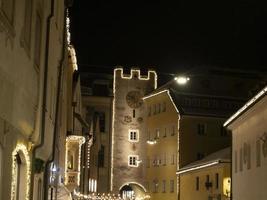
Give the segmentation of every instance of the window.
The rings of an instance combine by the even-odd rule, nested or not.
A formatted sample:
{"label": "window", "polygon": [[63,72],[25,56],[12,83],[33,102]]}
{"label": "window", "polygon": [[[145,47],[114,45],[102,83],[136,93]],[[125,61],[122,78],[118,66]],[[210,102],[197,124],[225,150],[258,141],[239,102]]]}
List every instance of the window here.
{"label": "window", "polygon": [[159,139],[160,135],[160,131],[161,130],[157,129],[156,128],[155,139]]}
{"label": "window", "polygon": [[215,186],[217,190],[219,187],[219,174],[217,172],[215,175],[215,183],[216,185]]}
{"label": "window", "polygon": [[32,0],[25,0],[24,18],[23,35],[23,39],[22,39],[24,47],[26,47],[28,51],[30,50],[31,36],[32,13]]}
{"label": "window", "polygon": [[261,149],[260,140],[257,140],[256,143],[256,166],[259,167],[261,166]]}
{"label": "window", "polygon": [[131,155],[129,156],[128,157],[128,165],[132,167],[138,167],[138,156],[136,155]]}
{"label": "window", "polygon": [[158,110],[157,113],[160,113],[161,111],[161,104],[159,102],[158,106]]}
{"label": "window", "polygon": [[155,115],[157,111],[157,107],[158,106],[154,105],[154,109],[153,114]]}
{"label": "window", "polygon": [[166,153],[163,154],[162,165],[164,165],[165,167],[167,159]]}
{"label": "window", "polygon": [[153,192],[156,193],[158,192],[158,188],[159,184],[158,185],[158,180],[154,180],[153,183]]}
{"label": "window", "polygon": [[166,110],[166,104],[167,103],[163,102],[162,107],[162,112],[165,112]]}
{"label": "window", "polygon": [[196,177],[196,189],[198,192],[199,188],[199,177]]}
{"label": "window", "polygon": [[99,126],[100,132],[104,133],[105,131],[105,113],[104,112],[100,112],[99,114],[98,112],[99,118]]}
{"label": "window", "polygon": [[147,157],[146,167],[149,168],[150,168],[150,159],[151,158]]}
{"label": "window", "polygon": [[221,136],[227,136],[227,132],[226,128],[222,126],[221,129]]}
{"label": "window", "polygon": [[148,193],[150,190],[150,185],[148,181],[146,182],[145,183]]}
{"label": "window", "polygon": [[171,157],[171,164],[174,165],[175,163],[175,154],[172,154]]}
{"label": "window", "polygon": [[210,185],[211,187],[209,179],[209,175],[206,175],[206,181],[205,186],[206,184],[206,189],[209,190]]}
{"label": "window", "polygon": [[162,193],[165,193],[166,191],[166,180],[163,180],[162,183]]}
{"label": "window", "polygon": [[204,154],[199,152],[197,154],[197,160],[200,160],[204,158]]}
{"label": "window", "polygon": [[35,65],[38,69],[40,66],[41,51],[41,47],[42,29],[41,17],[39,13],[38,12],[36,16],[35,29],[35,42],[34,46],[35,44],[34,53],[34,59]]}
{"label": "window", "polygon": [[197,129],[198,127],[198,135],[205,135],[206,133],[206,124],[198,124]]}
{"label": "window", "polygon": [[171,132],[171,136],[174,136],[175,134],[175,126],[173,124]]}
{"label": "window", "polygon": [[137,130],[129,130],[129,141],[132,142],[138,142],[139,140],[139,131]]}
{"label": "window", "polygon": [[1,5],[3,12],[4,12],[7,19],[10,24],[13,25],[14,21],[14,15],[15,5],[15,1],[13,0],[2,0],[2,5]]}
{"label": "window", "polygon": [[163,137],[167,137],[167,128],[164,128],[164,130]]}
{"label": "window", "polygon": [[151,138],[150,131],[147,131],[147,140],[150,140]]}
{"label": "window", "polygon": [[133,118],[135,118],[136,112],[135,114],[135,109],[133,109]]}
{"label": "window", "polygon": [[173,193],[174,191],[174,180],[170,180],[170,192]]}
{"label": "window", "polygon": [[148,116],[151,116],[151,106],[149,106],[148,109]]}
{"label": "window", "polygon": [[234,163],[235,173],[237,173],[238,169],[238,165],[237,167],[238,163],[238,159],[237,152],[236,150],[234,153]]}
{"label": "window", "polygon": [[247,169],[250,169],[251,167],[251,147],[248,143],[247,146],[247,153],[246,151],[247,156],[246,154],[247,160]]}
{"label": "window", "polygon": [[104,167],[104,161],[105,153],[105,149],[104,145],[101,145],[101,147],[98,153],[98,167]]}
{"label": "window", "polygon": [[239,152],[240,160],[239,158],[240,163],[239,161],[240,166],[239,164],[239,170],[242,171],[243,169],[243,154],[242,149],[241,147]]}

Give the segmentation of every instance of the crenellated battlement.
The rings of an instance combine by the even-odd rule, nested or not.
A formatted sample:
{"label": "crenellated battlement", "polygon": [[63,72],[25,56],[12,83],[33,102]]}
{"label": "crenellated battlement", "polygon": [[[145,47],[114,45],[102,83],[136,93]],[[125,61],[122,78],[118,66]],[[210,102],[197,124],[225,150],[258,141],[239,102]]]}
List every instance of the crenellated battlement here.
{"label": "crenellated battlement", "polygon": [[123,67],[119,67],[114,69],[114,79],[118,78],[125,79],[130,79],[147,80],[154,80],[154,87],[156,90],[157,86],[157,75],[156,71],[152,70],[148,70],[148,71],[147,75],[143,75],[141,74],[141,70],[138,68],[131,68],[130,73],[131,74],[128,74],[124,73],[124,71]]}

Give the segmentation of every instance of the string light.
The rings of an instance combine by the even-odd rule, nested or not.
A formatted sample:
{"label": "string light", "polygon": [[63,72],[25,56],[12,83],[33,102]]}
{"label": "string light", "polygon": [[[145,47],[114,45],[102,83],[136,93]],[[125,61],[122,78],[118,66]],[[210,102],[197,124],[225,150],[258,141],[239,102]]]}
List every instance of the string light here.
{"label": "string light", "polygon": [[25,200],[29,200],[30,191],[31,177],[31,163],[29,154],[27,150],[27,146],[23,144],[17,144],[16,148],[13,150],[12,155],[12,173],[11,192],[11,200],[15,200],[16,192],[16,190],[19,188],[16,188],[17,182],[18,180],[16,172],[17,167],[18,167],[16,163],[16,156],[21,153],[23,154],[26,164],[26,193]]}
{"label": "string light", "polygon": [[110,186],[110,190],[113,191],[113,183],[114,173],[113,175],[114,168],[113,164],[114,160],[113,161],[114,153],[114,138],[115,114],[115,106],[116,100],[115,102],[116,96],[116,78],[117,72],[120,72],[120,78],[123,79],[132,79],[135,73],[136,73],[139,75],[137,76],[138,80],[144,80],[146,81],[151,80],[152,73],[154,76],[154,89],[158,88],[157,87],[157,74],[155,71],[151,70],[148,71],[148,75],[146,76],[141,76],[141,74],[140,70],[136,69],[131,69],[130,74],[131,75],[125,75],[123,72],[123,68],[115,68],[113,74],[114,72],[113,79],[113,93],[114,99],[113,97],[112,116],[112,132],[111,141],[112,139],[111,146],[111,173]]}
{"label": "string light", "polygon": [[233,121],[240,115],[249,107],[260,98],[267,92],[267,87],[266,87],[262,90],[255,96],[251,99],[242,107],[234,114],[225,122],[223,126],[224,126],[224,127],[228,125]]}
{"label": "string light", "polygon": [[176,174],[179,174],[177,175],[192,171],[208,167],[216,165],[222,163],[230,163],[229,161],[225,160],[214,160],[216,161],[211,161],[213,162],[197,165],[195,165],[190,167],[186,167],[183,169],[179,170]]}
{"label": "string light", "polygon": [[71,135],[66,138],[66,143],[65,160],[65,185],[69,184],[68,183],[68,170],[67,172],[68,167],[67,165],[68,159],[69,147],[69,143],[74,142],[74,143],[78,143],[79,144],[78,157],[78,163],[77,180],[77,184],[80,185],[80,171],[81,155],[81,148],[82,144],[86,143],[85,142],[85,138],[83,136]]}

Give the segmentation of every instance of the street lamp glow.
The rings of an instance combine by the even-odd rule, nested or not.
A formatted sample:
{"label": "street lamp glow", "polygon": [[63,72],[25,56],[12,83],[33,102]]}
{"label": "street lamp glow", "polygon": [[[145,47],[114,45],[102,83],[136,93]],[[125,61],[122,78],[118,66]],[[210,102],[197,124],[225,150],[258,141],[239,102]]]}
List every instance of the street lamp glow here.
{"label": "street lamp glow", "polygon": [[189,77],[182,76],[178,76],[177,78],[176,76],[174,80],[180,85],[183,85],[187,83],[190,79]]}

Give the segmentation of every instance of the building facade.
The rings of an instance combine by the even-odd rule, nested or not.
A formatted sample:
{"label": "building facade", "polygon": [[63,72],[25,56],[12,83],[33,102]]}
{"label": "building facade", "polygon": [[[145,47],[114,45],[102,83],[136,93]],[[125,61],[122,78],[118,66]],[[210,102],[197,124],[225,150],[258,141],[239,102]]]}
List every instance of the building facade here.
{"label": "building facade", "polygon": [[0,1],[0,47],[1,51],[0,58],[0,89],[1,93],[0,108],[0,140],[1,152],[0,199],[42,199],[47,197],[47,181],[44,177],[44,165],[49,162],[53,150],[53,146],[56,115],[56,106],[58,86],[58,77],[61,69],[67,59],[64,53],[67,49],[65,39],[66,31],[65,27],[66,5],[67,1],[59,0],[61,1],[35,1],[27,0],[23,1],[7,0]]}
{"label": "building facade", "polygon": [[230,79],[223,86],[218,82],[228,78],[224,75],[225,74],[211,71],[205,76],[197,76],[186,85],[178,85],[175,81],[171,81],[144,97],[147,113],[146,122],[147,128],[146,179],[146,186],[151,199],[181,199],[182,192],[180,175],[176,176],[176,171],[198,160],[202,159],[208,155],[230,145],[230,136],[223,126],[225,119],[235,112],[247,97],[247,91],[243,90],[236,93],[229,88],[237,83],[256,83],[254,78],[247,80],[237,76]]}
{"label": "building facade", "polygon": [[116,68],[114,72],[113,95],[114,93],[113,108],[112,127],[111,150],[111,181],[110,185],[111,189],[114,193],[120,193],[124,196],[133,196],[137,197],[143,196],[146,191],[145,185],[145,175],[146,169],[144,164],[146,157],[146,127],[144,121],[146,117],[146,110],[142,100],[142,97],[152,91],[157,87],[157,74],[153,71],[148,71],[148,75],[141,75],[139,69],[131,69],[130,74],[125,74],[122,68]]}
{"label": "building facade", "polygon": [[266,199],[267,194],[266,189],[267,181],[266,167],[267,169],[267,147],[266,121],[267,111],[267,95],[266,97],[267,87],[266,87],[251,99],[225,122],[225,126],[232,132],[232,200],[239,200],[257,199],[261,200]]}
{"label": "building facade", "polygon": [[181,175],[180,176],[180,189],[181,193],[180,195],[180,199],[187,200],[193,200],[197,199],[202,200],[229,200],[231,192],[231,177],[230,169],[231,171],[230,152],[230,148],[227,148],[214,153],[202,159],[189,164],[178,170],[177,174]]}

